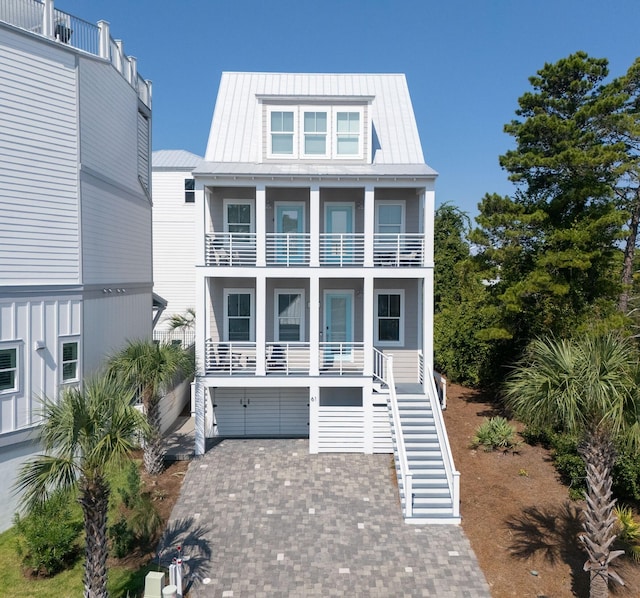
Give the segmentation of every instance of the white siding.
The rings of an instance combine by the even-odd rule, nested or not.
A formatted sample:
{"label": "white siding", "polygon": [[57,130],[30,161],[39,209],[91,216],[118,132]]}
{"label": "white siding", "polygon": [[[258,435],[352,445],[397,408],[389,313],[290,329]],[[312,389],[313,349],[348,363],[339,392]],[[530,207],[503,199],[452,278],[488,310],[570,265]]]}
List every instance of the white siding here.
{"label": "white siding", "polygon": [[[175,314],[184,314],[187,308],[195,308],[195,203],[184,203],[184,180],[192,176],[186,171],[160,172],[153,171],[153,269],[154,291],[168,301],[165,313],[168,316]],[[166,317],[159,322],[156,330],[167,330]]]}
{"label": "white siding", "polygon": [[31,283],[46,284],[77,283],[79,279],[77,173],[76,74],[74,57],[50,45],[0,28],[0,156],[0,279],[5,285]]}

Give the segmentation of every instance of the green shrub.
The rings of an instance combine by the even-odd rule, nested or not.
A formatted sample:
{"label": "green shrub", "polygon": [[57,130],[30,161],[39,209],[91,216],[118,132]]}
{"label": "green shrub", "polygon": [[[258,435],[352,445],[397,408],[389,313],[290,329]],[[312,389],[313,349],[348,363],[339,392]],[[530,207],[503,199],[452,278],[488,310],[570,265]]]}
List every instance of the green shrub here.
{"label": "green shrub", "polygon": [[19,536],[16,547],[16,551],[23,565],[31,570],[33,574],[51,576],[63,570],[73,563],[78,554],[78,546],[77,542],[82,526],[81,522],[73,518],[67,497],[57,494],[45,503],[34,508],[22,518],[18,513],[14,518],[14,524]]}
{"label": "green shrub", "polygon": [[482,446],[485,451],[499,450],[507,450],[515,448],[518,443],[516,440],[516,429],[503,417],[497,416],[485,420],[477,429],[471,445],[475,447]]}
{"label": "green shrub", "polygon": [[126,508],[131,508],[137,497],[139,496],[141,488],[141,481],[138,464],[132,460],[127,466],[126,475],[124,482],[124,488],[118,487],[117,491],[120,496],[123,503]]}
{"label": "green shrub", "polygon": [[114,555],[118,558],[123,558],[129,554],[134,548],[136,540],[134,532],[130,527],[125,517],[121,516],[119,520],[108,528],[108,535],[111,540],[111,544]]}
{"label": "green shrub", "polygon": [[640,525],[633,516],[632,510],[628,507],[616,507],[614,510],[617,520],[618,534],[618,540],[626,554],[631,557],[637,562],[640,562]]}
{"label": "green shrub", "polygon": [[578,454],[563,453],[565,454],[556,454],[554,458],[554,465],[560,476],[563,482],[569,486],[569,494],[572,499],[576,500],[582,498],[586,489],[586,468],[583,460]]}
{"label": "green shrub", "polygon": [[627,449],[623,448],[619,448],[615,463],[612,472],[613,483],[612,488],[614,494],[617,498],[625,500],[640,500],[640,459],[637,454],[631,452]]}

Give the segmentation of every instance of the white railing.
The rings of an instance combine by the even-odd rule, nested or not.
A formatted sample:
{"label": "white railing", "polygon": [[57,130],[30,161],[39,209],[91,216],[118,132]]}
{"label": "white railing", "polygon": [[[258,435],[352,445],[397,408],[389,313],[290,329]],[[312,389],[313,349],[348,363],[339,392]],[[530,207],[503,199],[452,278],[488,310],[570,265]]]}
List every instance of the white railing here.
{"label": "white railing", "polygon": [[409,467],[403,432],[401,422],[393,373],[393,356],[381,354],[386,362],[386,378],[384,381],[387,385],[389,389],[389,401],[392,417],[401,478],[405,497],[405,518],[411,518],[413,510],[413,498],[412,475]]}
{"label": "white railing", "polygon": [[101,21],[96,25],[55,8],[53,0],[0,0],[0,20],[35,34],[52,39],[80,51],[108,60],[131,86],[137,91],[139,97],[146,106],[151,107],[151,82],[146,80],[138,74],[135,59],[124,54],[122,43],[114,41],[110,36],[108,23]]}
{"label": "white railing", "polygon": [[380,267],[420,267],[424,266],[425,246],[425,235],[421,233],[405,233],[401,234],[381,233],[374,234],[374,265]]}
{"label": "white railing", "polygon": [[434,371],[434,378],[440,404],[443,410],[446,410],[447,406],[447,380],[443,375],[438,372]]}
{"label": "white railing", "polygon": [[205,366],[207,373],[222,375],[250,375],[255,374],[256,366],[256,346],[255,342],[215,342],[208,338],[205,344]]}
{"label": "white railing", "polygon": [[268,342],[266,345],[266,374],[293,375],[304,375],[309,373],[310,361],[310,344],[306,342]]}
{"label": "white railing", "polygon": [[308,265],[310,256],[310,234],[306,233],[267,233],[266,238],[266,260],[268,265],[289,266]]}
{"label": "white railing", "polygon": [[185,348],[193,345],[195,341],[195,331],[187,329],[177,329],[173,330],[166,330],[162,331],[158,330],[153,330],[153,340],[161,343],[172,344],[178,344]]}
{"label": "white railing", "polygon": [[418,350],[417,356],[418,362],[417,364],[418,368],[418,383],[424,387],[424,356],[422,350]]}
{"label": "white railing", "polygon": [[446,475],[451,494],[453,512],[452,514],[454,518],[459,518],[460,514],[460,473],[455,469],[452,452],[450,446],[442,413],[438,391],[433,372],[429,370],[427,377],[429,387],[426,391],[430,401],[438,437]]}
{"label": "white railing", "polygon": [[363,373],[364,365],[364,342],[322,342],[318,344],[319,352],[320,375],[355,375]]}
{"label": "white railing", "polygon": [[387,356],[381,351],[374,347],[373,350],[373,378],[386,385],[387,373],[386,375],[387,363]]}
{"label": "white railing", "polygon": [[206,235],[205,242],[205,264],[208,266],[251,266],[256,264],[256,233],[212,233]]}
{"label": "white railing", "polygon": [[322,266],[335,266],[339,267],[348,266],[362,266],[364,262],[364,234],[360,233],[320,233],[320,261]]}

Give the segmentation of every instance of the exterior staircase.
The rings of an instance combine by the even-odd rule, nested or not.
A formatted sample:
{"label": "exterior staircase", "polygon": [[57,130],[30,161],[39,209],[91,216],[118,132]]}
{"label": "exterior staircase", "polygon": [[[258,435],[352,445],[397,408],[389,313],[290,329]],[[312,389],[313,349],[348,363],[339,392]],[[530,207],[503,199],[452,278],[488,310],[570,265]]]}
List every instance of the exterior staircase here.
{"label": "exterior staircase", "polygon": [[437,425],[436,417],[441,417],[440,413],[434,415],[433,408],[440,409],[439,402],[430,400],[427,394],[397,394],[397,402],[404,447],[412,484],[412,508],[407,512],[405,485],[401,474],[397,432],[389,409],[399,492],[406,523],[418,524],[458,524],[460,520],[457,498],[453,498],[454,492],[452,476],[448,475],[443,454],[443,433],[446,437],[446,431]]}

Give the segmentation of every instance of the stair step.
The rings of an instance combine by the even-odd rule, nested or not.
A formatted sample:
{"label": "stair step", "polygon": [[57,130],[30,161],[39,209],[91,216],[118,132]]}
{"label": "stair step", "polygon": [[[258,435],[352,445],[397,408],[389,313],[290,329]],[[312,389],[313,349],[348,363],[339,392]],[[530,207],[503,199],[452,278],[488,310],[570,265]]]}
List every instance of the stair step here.
{"label": "stair step", "polygon": [[406,451],[406,455],[407,459],[411,464],[415,462],[423,459],[428,460],[435,458],[442,459],[442,454],[438,447],[430,450],[428,449],[420,450]]}
{"label": "stair step", "polygon": [[452,516],[453,512],[453,507],[440,507],[428,508],[420,507],[416,508],[414,505],[413,512],[413,518],[425,517]]}

